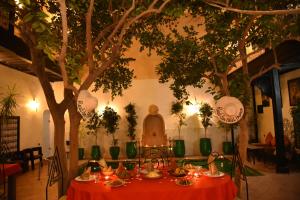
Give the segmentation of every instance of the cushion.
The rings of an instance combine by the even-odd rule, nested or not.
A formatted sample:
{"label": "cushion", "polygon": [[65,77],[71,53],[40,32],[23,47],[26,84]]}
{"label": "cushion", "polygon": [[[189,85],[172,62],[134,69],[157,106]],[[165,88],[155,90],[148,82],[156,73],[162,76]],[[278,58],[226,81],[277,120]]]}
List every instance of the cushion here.
{"label": "cushion", "polygon": [[275,139],[271,133],[272,132],[269,132],[266,137],[265,140],[265,144],[270,145],[272,145],[272,141],[275,140]]}

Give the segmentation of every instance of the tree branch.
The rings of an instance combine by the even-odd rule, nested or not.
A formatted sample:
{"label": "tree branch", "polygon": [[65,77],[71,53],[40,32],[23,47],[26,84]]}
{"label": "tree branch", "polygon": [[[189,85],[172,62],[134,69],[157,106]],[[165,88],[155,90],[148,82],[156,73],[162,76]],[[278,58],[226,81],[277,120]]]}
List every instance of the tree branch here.
{"label": "tree branch", "polygon": [[259,52],[265,50],[261,48],[259,49],[258,49],[246,55],[246,57],[241,57],[241,55],[233,60],[230,65],[234,65],[234,63],[236,63],[242,60],[243,59],[247,59],[251,56]]}
{"label": "tree branch", "polygon": [[68,30],[67,17],[67,11],[66,7],[65,0],[56,0],[58,1],[60,5],[59,7],[62,19],[62,37],[63,37],[62,41],[62,45],[60,55],[58,59],[59,64],[61,71],[64,84],[64,86],[66,89],[70,89],[74,91],[76,93],[78,92],[76,88],[73,85],[69,84],[68,76],[67,73],[65,65],[66,54],[67,52],[68,39],[68,35],[67,30]]}
{"label": "tree branch", "polygon": [[90,2],[88,10],[86,14],[86,48],[89,71],[92,71],[94,69],[93,56],[92,36],[92,29],[91,20],[93,12],[94,2],[94,0],[90,0]]}
{"label": "tree branch", "polygon": [[101,39],[104,38],[107,33],[113,29],[113,28],[116,24],[117,23],[112,23],[114,24],[111,24],[107,26],[100,32],[99,32],[97,36],[93,42],[93,49]]}
{"label": "tree branch", "polygon": [[295,14],[299,14],[300,12],[300,8],[298,8],[282,10],[245,10],[229,7],[225,4],[222,5],[221,2],[217,2],[212,0],[205,0],[204,2],[211,6],[222,9],[222,10],[234,12],[242,14],[253,15],[280,15]]}
{"label": "tree branch", "polygon": [[108,37],[106,41],[103,45],[100,51],[100,55],[104,55],[109,45],[109,44],[113,44],[113,39],[118,31],[121,29],[129,15],[134,9],[135,7],[135,0],[133,0],[132,3],[131,7],[128,9],[119,21],[115,27],[113,31]]}
{"label": "tree branch", "polygon": [[123,27],[120,35],[118,41],[118,43],[121,43],[127,30],[128,30],[131,25],[135,23],[140,19],[145,16],[146,16],[151,13],[161,13],[161,12],[164,8],[170,1],[171,0],[166,0],[159,8],[155,9],[154,7],[158,0],[154,0],[150,5],[147,10],[141,13],[132,19]]}

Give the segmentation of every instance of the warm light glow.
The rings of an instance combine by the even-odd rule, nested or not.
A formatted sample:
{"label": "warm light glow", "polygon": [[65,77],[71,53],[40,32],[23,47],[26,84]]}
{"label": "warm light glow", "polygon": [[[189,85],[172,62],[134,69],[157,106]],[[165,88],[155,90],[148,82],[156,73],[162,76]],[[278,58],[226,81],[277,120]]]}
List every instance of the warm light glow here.
{"label": "warm light glow", "polygon": [[187,115],[191,116],[198,113],[199,111],[200,105],[197,103],[193,104],[187,105],[186,109],[187,113]]}
{"label": "warm light glow", "polygon": [[29,101],[27,105],[31,110],[33,110],[37,112],[38,109],[40,105],[39,101],[38,103],[34,98],[33,100]]}
{"label": "warm light glow", "polygon": [[107,106],[111,107],[114,111],[118,113],[119,111],[117,106],[116,105],[108,104],[106,105],[100,105],[96,108],[96,112],[99,114],[102,114],[104,111],[106,106]]}
{"label": "warm light glow", "polygon": [[20,8],[23,8],[23,4],[21,4],[19,0],[15,0],[16,5]]}

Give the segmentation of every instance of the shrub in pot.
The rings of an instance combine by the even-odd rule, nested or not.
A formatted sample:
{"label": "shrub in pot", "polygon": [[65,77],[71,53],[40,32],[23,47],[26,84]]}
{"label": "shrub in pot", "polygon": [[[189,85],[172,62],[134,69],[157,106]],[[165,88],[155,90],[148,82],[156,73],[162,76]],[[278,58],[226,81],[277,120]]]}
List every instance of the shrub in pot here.
{"label": "shrub in pot", "polygon": [[178,123],[177,127],[178,133],[178,139],[175,139],[174,142],[173,150],[175,157],[184,157],[185,155],[185,146],[184,139],[183,141],[180,137],[182,125],[186,125],[185,121],[184,121],[186,117],[185,113],[183,113],[183,105],[181,101],[177,101],[172,103],[171,112],[171,114],[176,116],[178,119]]}
{"label": "shrub in pot", "polygon": [[201,121],[202,124],[204,128],[205,133],[205,137],[204,138],[200,138],[200,151],[202,155],[206,156],[210,155],[211,151],[211,139],[209,138],[207,138],[207,130],[209,126],[213,126],[212,125],[210,122],[210,121],[212,117],[213,109],[208,103],[204,103],[200,106],[199,113],[200,117],[202,118]]}
{"label": "shrub in pot", "polygon": [[108,106],[106,106],[104,111],[102,115],[102,124],[106,130],[107,134],[108,134],[112,135],[112,145],[109,150],[110,152],[110,154],[113,160],[117,160],[119,156],[120,151],[120,147],[118,145],[118,139],[115,138],[115,135],[117,128],[118,130],[119,122],[121,118],[114,109]]}
{"label": "shrub in pot", "polygon": [[137,118],[137,117],[135,109],[135,105],[131,103],[130,103],[125,107],[125,111],[127,114],[126,119],[128,123],[128,131],[127,135],[130,139],[132,141],[126,142],[126,154],[128,158],[132,159],[136,157],[137,153],[137,143],[135,139],[136,135],[135,130],[136,132]]}
{"label": "shrub in pot", "polygon": [[294,131],[295,142],[296,148],[300,148],[300,99],[296,104],[296,106],[292,107],[290,111],[291,114],[293,119]]}
{"label": "shrub in pot", "polygon": [[86,127],[88,125],[85,123],[86,122],[82,120],[80,123],[79,129],[78,133],[79,131],[79,137],[78,142],[79,140],[78,154],[78,158],[79,160],[83,160],[84,158],[84,150],[83,139],[87,133],[88,131]]}
{"label": "shrub in pot", "polygon": [[102,115],[98,113],[95,112],[92,116],[88,121],[86,127],[90,130],[86,133],[91,134],[93,134],[95,137],[95,143],[91,148],[91,158],[94,160],[99,160],[101,157],[101,152],[100,147],[97,143],[97,138],[98,130],[102,124],[102,118],[101,120]]}
{"label": "shrub in pot", "polygon": [[228,131],[229,133],[232,127],[233,129],[235,125],[233,124],[227,124],[220,122],[220,127],[224,129],[225,131],[225,140],[222,144],[222,148],[223,152],[224,155],[228,155],[232,154],[233,146],[232,147],[232,142],[230,141],[228,141]]}

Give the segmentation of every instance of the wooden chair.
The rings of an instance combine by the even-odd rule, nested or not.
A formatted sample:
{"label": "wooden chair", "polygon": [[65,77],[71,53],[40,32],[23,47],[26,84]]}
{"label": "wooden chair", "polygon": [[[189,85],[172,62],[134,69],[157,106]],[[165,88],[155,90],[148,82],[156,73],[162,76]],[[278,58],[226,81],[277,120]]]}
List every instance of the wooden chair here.
{"label": "wooden chair", "polygon": [[[57,146],[55,149],[55,153],[54,154],[51,158],[49,165],[48,172],[48,178],[46,186],[46,200],[48,200],[48,187],[50,187],[54,184],[61,180],[62,184],[61,185],[63,190],[63,173],[59,154]],[[60,200],[65,200],[66,198],[66,196],[63,196],[58,199]]]}

